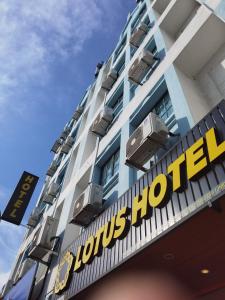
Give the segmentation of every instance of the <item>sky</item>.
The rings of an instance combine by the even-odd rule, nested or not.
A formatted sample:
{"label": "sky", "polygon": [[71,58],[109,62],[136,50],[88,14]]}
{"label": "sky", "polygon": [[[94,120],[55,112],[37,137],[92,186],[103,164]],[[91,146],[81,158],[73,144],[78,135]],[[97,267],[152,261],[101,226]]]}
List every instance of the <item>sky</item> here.
{"label": "sky", "polygon": [[[25,225],[36,202],[45,178],[46,171],[53,157],[50,151],[51,147],[66,123],[71,117],[87,88],[93,81],[96,64],[107,59],[116,45],[121,31],[125,25],[128,13],[133,10],[136,4],[134,0],[0,0],[0,141],[0,211],[3,212],[11,195],[18,181],[24,170],[41,177],[22,222]],[[25,232],[24,227],[0,221],[0,289],[7,279]]]}

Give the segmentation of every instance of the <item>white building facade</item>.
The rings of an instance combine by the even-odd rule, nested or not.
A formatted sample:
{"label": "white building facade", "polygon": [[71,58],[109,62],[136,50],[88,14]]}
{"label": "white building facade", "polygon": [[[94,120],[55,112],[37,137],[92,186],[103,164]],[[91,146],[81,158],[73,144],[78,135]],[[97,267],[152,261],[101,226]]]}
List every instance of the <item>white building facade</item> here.
{"label": "white building facade", "polygon": [[[125,193],[153,166],[197,123],[215,107],[225,96],[225,2],[221,0],[143,0],[138,2],[135,10],[128,15],[127,22],[120,36],[118,44],[110,57],[98,70],[93,84],[89,87],[71,119],[66,125],[53,147],[54,157],[48,169],[44,186],[29,222],[30,227],[21,246],[13,269],[5,289],[5,295],[19,283],[32,266],[35,265],[35,282],[30,295],[31,299],[50,299],[55,297],[55,285],[60,257],[76,239],[82,235],[104,211],[108,210]],[[160,117],[170,132],[164,146],[160,147],[141,167],[136,161],[125,163],[127,159],[127,143],[131,135],[151,112]],[[94,212],[88,209],[78,222],[74,221],[75,205],[82,194],[86,197],[95,197],[89,191],[96,186],[98,206]],[[64,298],[63,293],[56,299],[74,299],[68,295]],[[201,299],[223,299],[214,297]],[[46,243],[42,250],[41,243]]]}

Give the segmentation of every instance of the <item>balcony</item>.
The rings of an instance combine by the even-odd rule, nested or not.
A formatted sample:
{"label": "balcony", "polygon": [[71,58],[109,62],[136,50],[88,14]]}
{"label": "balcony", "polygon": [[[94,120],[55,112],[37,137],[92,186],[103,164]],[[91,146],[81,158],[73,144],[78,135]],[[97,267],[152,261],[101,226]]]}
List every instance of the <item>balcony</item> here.
{"label": "balcony", "polygon": [[207,21],[202,26],[196,34],[184,48],[174,62],[177,75],[179,79],[185,95],[189,104],[190,110],[193,116],[195,123],[225,96],[225,23],[215,15],[211,14]]}
{"label": "balcony", "polygon": [[195,16],[199,7],[200,7],[200,4],[194,0],[190,0],[186,1],[176,1],[172,7],[170,9],[163,19],[160,25],[160,28],[162,31],[167,48],[169,49],[178,38],[183,32],[191,21]]}
{"label": "balcony", "polygon": [[[161,15],[164,11],[170,2],[172,0],[155,0],[154,2],[153,0],[152,7],[155,11]],[[189,2],[187,1],[182,1],[185,2]]]}

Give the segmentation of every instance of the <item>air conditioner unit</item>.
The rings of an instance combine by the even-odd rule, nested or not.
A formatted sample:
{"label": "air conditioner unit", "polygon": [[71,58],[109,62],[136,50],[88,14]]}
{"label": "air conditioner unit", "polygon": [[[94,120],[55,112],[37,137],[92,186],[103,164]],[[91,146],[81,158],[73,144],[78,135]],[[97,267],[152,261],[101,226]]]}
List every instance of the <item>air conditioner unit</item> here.
{"label": "air conditioner unit", "polygon": [[51,149],[51,152],[57,153],[59,149],[62,144],[62,140],[61,139],[57,139]]}
{"label": "air conditioner unit", "polygon": [[68,128],[66,129],[64,129],[64,130],[61,134],[60,138],[64,140],[66,139],[70,132],[70,129]]}
{"label": "air conditioner unit", "polygon": [[74,113],[72,117],[75,121],[77,121],[83,112],[84,108],[83,106],[78,106]]}
{"label": "air conditioner unit", "polygon": [[160,147],[164,146],[168,137],[168,129],[163,121],[155,113],[150,113],[133,133],[130,137],[127,143],[126,148],[126,164],[129,165],[133,163],[133,165],[137,165],[142,166],[155,154]]}
{"label": "air conditioner unit", "polygon": [[68,154],[74,143],[74,140],[72,136],[68,136],[66,140],[65,141],[64,145],[62,146],[61,151],[62,152],[66,154]]}
{"label": "air conditioner unit", "polygon": [[20,271],[19,269],[17,280],[18,279],[22,278],[29,269],[33,266],[34,262],[31,258],[26,258],[22,263],[20,267]]}
{"label": "air conditioner unit", "polygon": [[88,226],[91,222],[92,221],[94,216],[96,215],[101,211],[102,207],[103,193],[103,187],[94,183],[90,183],[86,189],[75,201],[73,211],[72,220],[69,222],[82,226]]}
{"label": "air conditioner unit", "polygon": [[109,91],[110,91],[113,85],[116,81],[118,77],[118,73],[115,69],[111,69],[108,74],[107,74],[105,79],[103,80],[102,85],[101,87],[106,90]]}
{"label": "air conditioner unit", "polygon": [[50,186],[49,187],[48,191],[46,193],[43,198],[43,202],[47,203],[51,205],[52,205],[55,198],[56,197],[59,190],[59,184],[55,182],[52,182]]}
{"label": "air conditioner unit", "polygon": [[50,176],[51,177],[54,175],[58,167],[57,161],[55,159],[50,165],[48,171],[47,169],[46,175]]}
{"label": "air conditioner unit", "polygon": [[96,118],[91,127],[91,131],[101,136],[104,136],[106,132],[106,130],[113,118],[113,109],[107,106],[106,105]]}
{"label": "air conditioner unit", "polygon": [[35,207],[35,208],[29,218],[28,221],[27,225],[31,227],[35,227],[37,224],[40,218],[40,215],[41,211],[40,207]]}
{"label": "air conditioner unit", "polygon": [[48,216],[47,216],[40,225],[39,229],[37,231],[34,236],[30,249],[29,253],[29,257],[33,259],[41,259],[47,254],[50,252],[53,246],[53,242],[55,242],[51,239],[55,236],[57,225],[56,219],[52,217]]}
{"label": "air conditioner unit", "polygon": [[128,73],[128,79],[132,82],[136,84],[140,84],[143,77],[145,73],[148,69],[154,65],[156,59],[153,54],[149,51],[144,49],[145,50],[142,50],[139,56],[134,62],[131,67]]}
{"label": "air conditioner unit", "polygon": [[131,37],[129,41],[131,45],[135,47],[139,47],[144,38],[147,34],[149,29],[147,25],[143,22],[133,31],[133,32]]}

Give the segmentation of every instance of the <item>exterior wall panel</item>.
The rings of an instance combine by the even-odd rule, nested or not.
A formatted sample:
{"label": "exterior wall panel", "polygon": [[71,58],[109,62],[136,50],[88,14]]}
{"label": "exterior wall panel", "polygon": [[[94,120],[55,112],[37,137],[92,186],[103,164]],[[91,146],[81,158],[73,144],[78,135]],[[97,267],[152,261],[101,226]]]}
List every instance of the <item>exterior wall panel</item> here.
{"label": "exterior wall panel", "polygon": [[[147,220],[143,220],[140,226],[131,226],[127,236],[122,240],[117,240],[114,246],[110,249],[103,249],[102,255],[94,258],[93,262],[88,265],[86,264],[83,270],[78,273],[73,273],[73,278],[69,288],[64,294],[69,298],[77,294],[84,289],[141,250],[149,245],[164,234],[184,221],[217,199],[224,193],[225,187],[225,162],[224,161],[212,165],[198,180],[192,181],[188,181],[186,187],[183,192],[177,193],[172,193],[169,202],[162,208],[152,208],[151,214]],[[71,246],[67,249],[76,255],[78,246],[83,245],[90,235],[95,235],[96,231],[103,225],[107,223],[122,207],[127,206],[132,209],[132,201],[135,196],[141,194],[144,187],[151,184],[155,177],[159,174],[166,173],[167,166],[192,145],[196,140],[205,135],[206,131],[212,127],[216,129],[219,135],[220,141],[225,140],[225,102],[224,100],[191,130],[183,137],[177,143],[151,170],[142,177],[123,195],[111,206],[99,216]],[[56,299],[61,296],[55,296]],[[218,189],[214,189],[220,185]]]}

